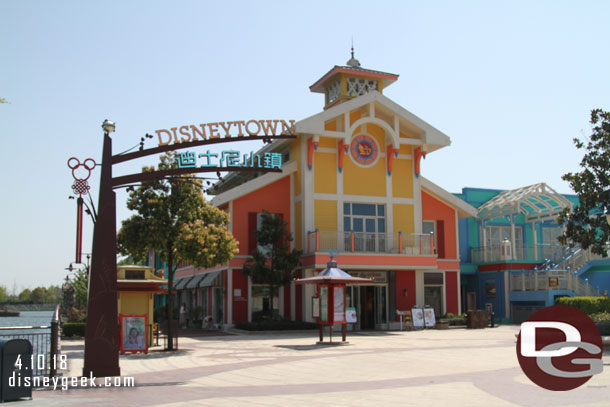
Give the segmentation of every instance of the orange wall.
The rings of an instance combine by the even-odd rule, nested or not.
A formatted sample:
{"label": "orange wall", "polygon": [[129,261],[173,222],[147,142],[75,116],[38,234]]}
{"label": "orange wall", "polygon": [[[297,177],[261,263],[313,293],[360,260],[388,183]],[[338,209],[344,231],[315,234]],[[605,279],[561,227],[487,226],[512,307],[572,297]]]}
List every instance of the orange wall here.
{"label": "orange wall", "polygon": [[[422,219],[427,220],[444,221],[444,231],[442,235],[444,235],[445,258],[450,259],[457,259],[457,253],[456,231],[455,216],[455,210],[422,190]],[[437,239],[442,233],[438,232],[437,231]]]}
{"label": "orange wall", "polygon": [[264,210],[268,212],[282,214],[283,220],[290,225],[290,176],[287,176],[277,181],[233,201],[233,235],[239,242],[240,255],[248,255],[248,240],[251,235],[248,229],[248,213],[253,212],[259,213]]}

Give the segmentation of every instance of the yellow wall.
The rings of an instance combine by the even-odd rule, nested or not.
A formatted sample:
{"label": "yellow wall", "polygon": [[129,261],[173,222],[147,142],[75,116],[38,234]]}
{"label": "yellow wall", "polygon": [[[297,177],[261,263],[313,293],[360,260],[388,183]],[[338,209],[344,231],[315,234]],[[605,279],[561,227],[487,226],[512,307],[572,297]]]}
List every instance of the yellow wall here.
{"label": "yellow wall", "polygon": [[[119,313],[126,314],[148,314],[150,310],[152,314],[152,298],[149,305],[149,299],[150,293],[130,292],[120,292],[120,306]],[[152,315],[148,315],[149,323]]]}
{"label": "yellow wall", "polygon": [[336,119],[335,119],[325,122],[325,130],[330,131],[336,131]]}
{"label": "yellow wall", "polygon": [[335,154],[315,152],[313,171],[314,171],[314,193],[322,193],[337,194],[337,159]]}
{"label": "yellow wall", "polygon": [[355,122],[361,118],[361,114],[359,110],[355,110],[357,111],[352,111],[350,114],[350,126]]}
{"label": "yellow wall", "polygon": [[379,158],[376,164],[370,167],[361,167],[355,164],[350,157],[348,157],[349,152],[344,158],[344,167],[343,171],[344,175],[344,194],[357,195],[386,196],[386,163],[385,158]]}
{"label": "yellow wall", "polygon": [[301,170],[301,141],[298,139],[294,139],[290,147],[290,161],[297,161],[297,168],[294,179],[295,183],[294,186],[295,196],[301,195],[301,176],[300,172]]}
{"label": "yellow wall", "polygon": [[295,248],[301,250],[302,250],[302,217],[301,213],[302,209],[302,204],[300,201],[295,203],[295,214],[294,212],[295,228],[294,234]]}
{"label": "yellow wall", "polygon": [[384,129],[379,126],[375,124],[368,123],[367,126],[367,133],[374,137],[374,138],[378,144],[380,150],[380,154],[386,152],[385,136],[385,132]]}
{"label": "yellow wall", "polygon": [[394,233],[402,232],[403,234],[407,234],[414,233],[414,209],[413,205],[403,204],[393,204],[393,223]]}
{"label": "yellow wall", "polygon": [[412,154],[412,149],[411,145],[403,145],[405,144],[401,145],[399,150],[399,154]]}
{"label": "yellow wall", "polygon": [[413,167],[412,160],[407,160],[394,158],[392,165],[392,193],[393,197],[409,198],[413,198]]}
{"label": "yellow wall", "polygon": [[[328,137],[320,137],[318,146],[320,147],[329,148],[333,148],[333,149],[337,148],[337,139],[332,138]],[[326,130],[330,130],[332,129],[328,129]],[[331,126],[334,127],[336,126]]]}
{"label": "yellow wall", "polygon": [[337,201],[321,200],[315,200],[314,203],[314,227],[322,231],[337,231]]}

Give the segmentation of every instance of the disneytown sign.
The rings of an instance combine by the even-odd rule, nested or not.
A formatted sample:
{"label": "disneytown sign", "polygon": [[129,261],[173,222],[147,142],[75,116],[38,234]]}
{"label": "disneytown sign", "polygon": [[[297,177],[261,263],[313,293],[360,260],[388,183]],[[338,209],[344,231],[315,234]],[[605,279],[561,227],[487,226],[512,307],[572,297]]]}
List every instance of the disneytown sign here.
{"label": "disneytown sign", "polygon": [[279,131],[280,136],[290,135],[294,136],[295,132],[295,121],[291,120],[287,121],[283,120],[249,120],[245,121],[215,122],[196,125],[185,125],[178,127],[173,127],[169,129],[160,129],[155,131],[159,140],[159,147],[168,145],[171,143],[176,144],[194,142],[198,140],[214,139],[225,138],[226,139],[234,137],[243,138],[246,134],[251,137],[276,137]]}
{"label": "disneytown sign", "polygon": [[[117,321],[117,280],[116,257],[117,253],[116,230],[116,197],[114,189],[136,184],[146,181],[165,178],[171,179],[179,175],[208,172],[282,172],[281,154],[266,152],[245,154],[233,149],[225,149],[217,153],[186,151],[177,154],[178,168],[137,173],[113,177],[113,165],[139,158],[169,151],[191,149],[206,145],[252,140],[270,142],[274,139],[295,139],[295,120],[256,120],[206,123],[197,125],[187,125],[156,130],[159,143],[157,147],[144,149],[142,137],[141,150],[113,155],[111,134],[115,129],[115,124],[107,120],[103,122],[104,135],[97,220],[94,227],[88,305],[88,315],[85,336],[85,346],[83,376],[91,375],[102,377],[120,375],[119,358],[119,331]],[[167,330],[173,330],[171,323]]]}

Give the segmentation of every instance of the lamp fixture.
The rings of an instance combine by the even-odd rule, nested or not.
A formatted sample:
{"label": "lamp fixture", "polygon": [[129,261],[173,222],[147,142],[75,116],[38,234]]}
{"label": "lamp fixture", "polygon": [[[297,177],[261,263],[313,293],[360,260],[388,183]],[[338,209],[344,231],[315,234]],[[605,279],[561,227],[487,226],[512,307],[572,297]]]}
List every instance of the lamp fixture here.
{"label": "lamp fixture", "polygon": [[116,128],[115,122],[114,122],[107,119],[102,123],[102,127],[105,132],[106,133],[110,133],[115,131],[115,126]]}

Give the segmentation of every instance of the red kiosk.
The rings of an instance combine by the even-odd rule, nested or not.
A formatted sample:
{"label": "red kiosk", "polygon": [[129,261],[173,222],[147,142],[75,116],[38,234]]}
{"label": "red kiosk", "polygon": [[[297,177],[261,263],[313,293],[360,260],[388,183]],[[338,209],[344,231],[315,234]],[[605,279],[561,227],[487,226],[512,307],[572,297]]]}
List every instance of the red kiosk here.
{"label": "red kiosk", "polygon": [[312,304],[313,316],[317,318],[317,322],[319,326],[319,336],[320,340],[317,344],[323,344],[323,330],[325,326],[330,326],[330,343],[332,343],[332,333],[334,325],[338,324],[342,325],[342,343],[346,343],[346,318],[345,314],[346,308],[345,298],[346,284],[368,284],[372,283],[372,279],[353,277],[349,274],[338,268],[337,263],[331,254],[330,260],[327,264],[327,268],[322,271],[316,276],[297,280],[294,284],[317,284],[316,296],[312,298]]}

